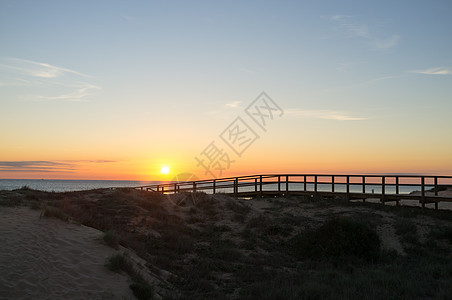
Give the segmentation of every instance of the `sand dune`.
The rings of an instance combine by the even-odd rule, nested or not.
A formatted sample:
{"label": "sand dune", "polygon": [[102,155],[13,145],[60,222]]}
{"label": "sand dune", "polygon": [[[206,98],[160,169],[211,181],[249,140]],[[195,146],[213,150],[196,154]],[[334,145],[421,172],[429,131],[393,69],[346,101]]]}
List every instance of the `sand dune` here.
{"label": "sand dune", "polygon": [[102,232],[92,228],[81,225],[66,223],[60,220],[51,218],[40,218],[40,211],[33,210],[23,207],[0,207],[0,237],[1,241],[0,254],[0,299],[135,299],[129,287],[128,277],[112,272],[104,267],[105,260],[117,251],[102,244]]}
{"label": "sand dune", "polygon": [[[396,207],[348,202],[344,199],[329,199],[304,197],[238,199],[219,194],[209,195],[203,193],[168,195],[125,189],[110,189],[65,193],[52,193],[24,189],[13,191],[0,191],[0,299],[134,299],[127,276],[110,272],[104,265],[107,258],[118,252],[124,252],[135,271],[149,287],[154,299],[170,298],[211,299],[267,299],[338,298],[445,298],[452,293],[450,286],[451,219],[451,211],[403,207]],[[321,233],[320,242],[328,242],[327,234],[320,230],[327,222],[338,218],[356,224],[348,229],[349,235],[356,237],[365,228],[376,234],[380,240],[374,260],[370,261],[346,251],[368,244],[365,239],[357,244],[348,244],[339,258],[330,257],[320,258],[296,249],[311,249],[297,242],[301,237]],[[41,212],[24,206],[40,207],[44,213],[50,207],[90,227],[82,226],[52,218],[39,218]],[[104,245],[102,239],[103,233],[91,227],[113,231],[121,244],[118,251]],[[424,274],[443,274],[441,278]]]}

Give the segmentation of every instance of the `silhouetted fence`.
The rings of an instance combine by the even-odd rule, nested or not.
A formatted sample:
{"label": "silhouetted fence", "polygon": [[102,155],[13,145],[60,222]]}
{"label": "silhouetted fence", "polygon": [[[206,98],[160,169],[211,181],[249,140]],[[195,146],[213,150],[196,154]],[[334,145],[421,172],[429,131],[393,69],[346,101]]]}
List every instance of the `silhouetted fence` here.
{"label": "silhouetted fence", "polygon": [[395,201],[398,206],[401,200],[417,200],[424,208],[426,203],[434,203],[437,210],[439,201],[452,202],[452,196],[440,196],[439,192],[448,186],[452,186],[452,176],[402,175],[352,175],[296,174],[278,174],[274,175],[255,175],[223,178],[193,181],[173,182],[138,187],[143,190],[165,193],[194,192],[204,192],[213,194],[222,193],[240,197],[305,195],[331,197],[343,196],[350,200],[380,199],[381,203]]}

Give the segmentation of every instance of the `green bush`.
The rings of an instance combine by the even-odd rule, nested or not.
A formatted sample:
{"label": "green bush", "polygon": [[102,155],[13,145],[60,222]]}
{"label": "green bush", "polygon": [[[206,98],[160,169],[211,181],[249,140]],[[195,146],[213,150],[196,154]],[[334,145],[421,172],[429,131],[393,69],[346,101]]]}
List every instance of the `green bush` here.
{"label": "green bush", "polygon": [[367,259],[375,258],[380,253],[380,240],[378,235],[375,230],[360,222],[349,218],[334,218],[327,221],[317,229],[307,230],[297,235],[289,240],[289,245],[295,255],[300,258],[308,258],[317,260],[337,258],[355,257]]}

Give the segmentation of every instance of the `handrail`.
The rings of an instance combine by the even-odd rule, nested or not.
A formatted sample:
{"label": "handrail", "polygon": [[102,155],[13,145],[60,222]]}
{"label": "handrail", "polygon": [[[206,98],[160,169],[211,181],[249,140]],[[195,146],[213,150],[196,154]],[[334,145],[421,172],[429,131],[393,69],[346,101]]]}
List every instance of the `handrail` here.
{"label": "handrail", "polygon": [[[214,194],[221,190],[232,189],[229,194],[238,195],[260,195],[274,193],[285,195],[298,193],[331,194],[344,194],[348,198],[360,197],[364,199],[377,196],[383,203],[389,201],[399,201],[405,197],[418,198],[424,208],[425,203],[434,202],[436,208],[439,201],[449,201],[448,197],[438,197],[438,187],[442,185],[452,185],[452,176],[439,175],[387,174],[378,175],[374,174],[365,175],[360,174],[260,174],[258,175],[251,175],[191,181],[171,182],[138,187],[137,189],[166,193],[209,191]],[[402,187],[417,186],[421,189],[420,196],[411,196],[400,192]],[[426,187],[434,187],[434,196],[426,194]],[[263,190],[268,185],[275,185],[269,190]],[[354,187],[361,187],[359,193]],[[369,187],[373,187],[372,192],[367,191]],[[338,187],[342,187],[344,191],[339,191]],[[253,186],[254,189],[243,190]],[[325,190],[325,185],[331,186]],[[374,189],[382,191],[375,193]],[[442,183],[439,181],[448,181]]]}

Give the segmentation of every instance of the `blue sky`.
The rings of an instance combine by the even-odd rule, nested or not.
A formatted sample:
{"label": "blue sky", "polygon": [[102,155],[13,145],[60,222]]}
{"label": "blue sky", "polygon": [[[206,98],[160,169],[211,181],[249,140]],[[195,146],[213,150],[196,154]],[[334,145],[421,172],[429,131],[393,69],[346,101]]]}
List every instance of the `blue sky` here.
{"label": "blue sky", "polygon": [[[394,161],[407,160],[399,166],[401,171],[450,173],[452,169],[449,135],[451,127],[452,55],[452,2],[448,1],[77,1],[4,1],[0,1],[0,115],[4,148],[0,153],[4,161],[117,160],[138,163],[148,157],[169,161],[183,154],[190,161],[235,118],[260,92],[265,91],[284,109],[285,115],[248,153],[251,163],[256,153],[268,152],[271,157],[282,153],[273,146],[277,142],[284,150],[282,155],[293,158],[298,149],[312,148],[312,156],[320,149],[335,149],[331,159],[354,165],[356,171],[384,171],[384,167],[375,169],[374,160],[390,169]],[[357,148],[372,155],[378,150],[376,159],[352,159]],[[294,165],[301,170],[307,161],[295,159],[295,163],[281,161],[279,171]],[[230,169],[231,173],[255,168],[260,162],[252,164]],[[130,171],[131,178],[139,176]],[[297,131],[303,139],[294,136]]]}

